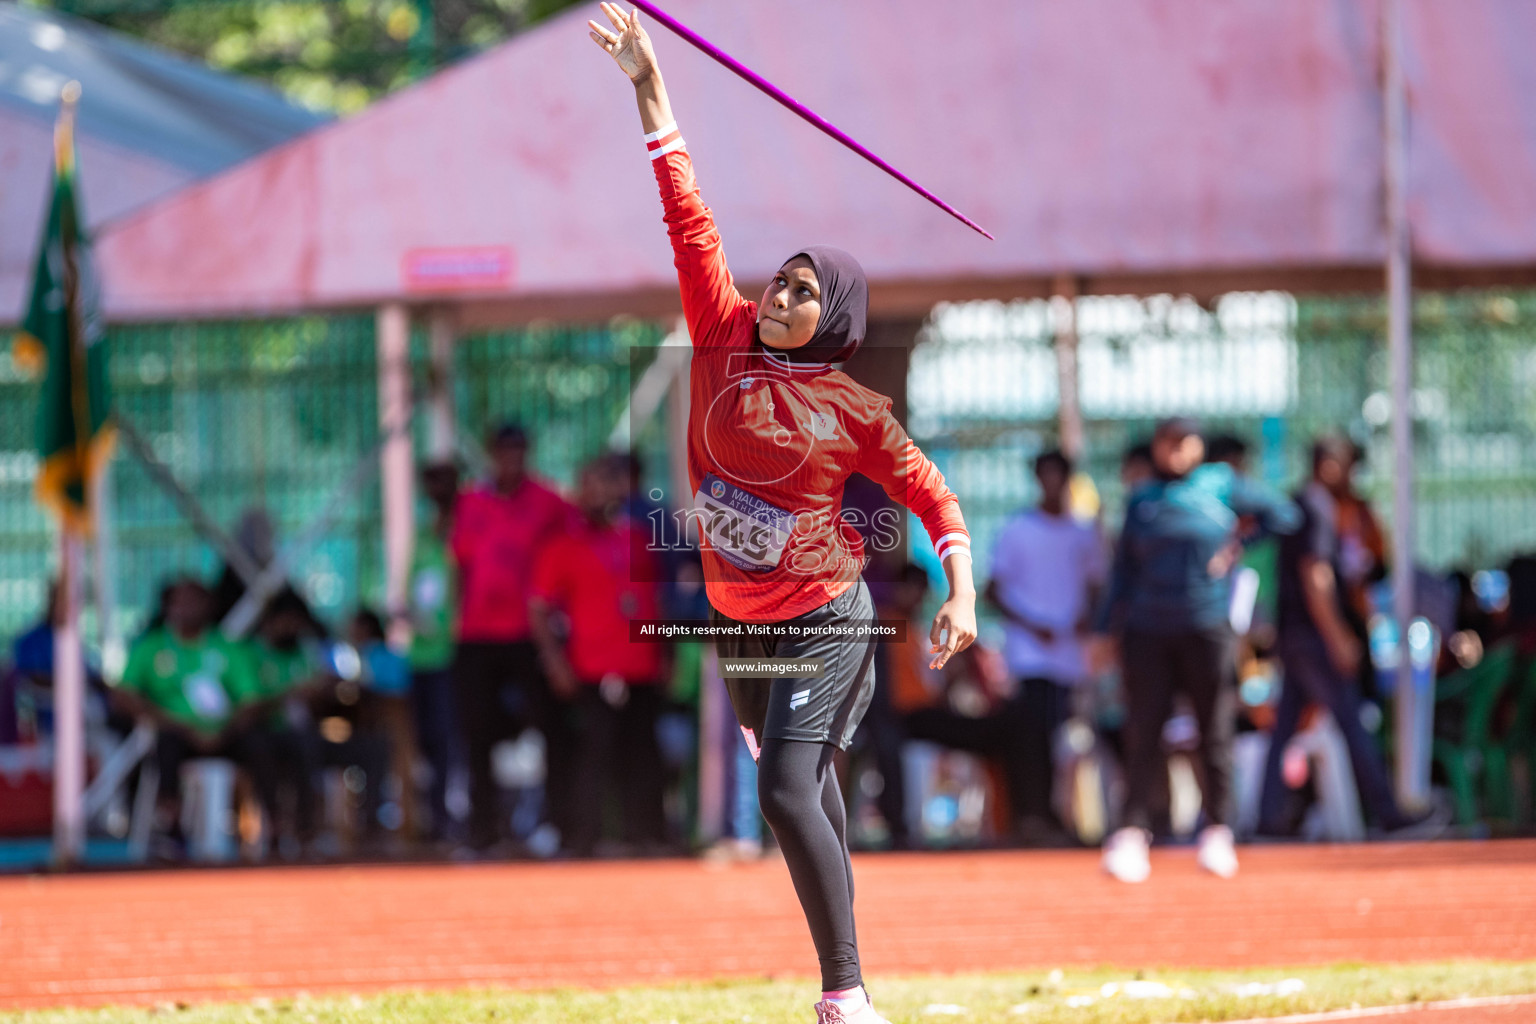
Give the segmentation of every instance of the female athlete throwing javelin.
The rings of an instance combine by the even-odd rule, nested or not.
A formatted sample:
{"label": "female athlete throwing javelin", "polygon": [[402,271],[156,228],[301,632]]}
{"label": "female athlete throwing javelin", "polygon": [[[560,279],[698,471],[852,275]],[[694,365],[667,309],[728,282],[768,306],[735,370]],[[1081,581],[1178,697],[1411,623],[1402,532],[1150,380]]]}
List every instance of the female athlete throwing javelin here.
{"label": "female athlete throwing javelin", "polygon": [[[891,414],[891,400],[859,385],[834,366],[851,356],[865,337],[868,288],[862,269],[853,256],[830,246],[808,246],[783,264],[757,304],[746,300],[734,287],[711,212],[701,201],[690,159],[672,113],[651,40],[634,13],[603,2],[607,26],[590,21],[591,37],[611,55],[633,84],[679,273],[683,310],[694,348],[687,461],[703,538],[706,585],[714,624],[735,633],[715,641],[722,659],[818,661],[820,669],[785,665],[778,677],[725,680],[746,740],[758,757],[760,806],[784,854],[820,960],[823,994],[815,1008],[820,1024],[882,1024],[863,987],[852,909],[853,883],[846,836],[846,814],[832,763],[833,753],[848,746],[873,693],[874,610],[861,575],[865,544],[841,513],[844,484],[855,471],[872,479],[923,520],[948,578],[951,593],[935,617],[930,636],[935,669],[972,642],[977,634],[969,539],[955,496]],[[741,624],[780,624],[779,635],[761,636]]]}

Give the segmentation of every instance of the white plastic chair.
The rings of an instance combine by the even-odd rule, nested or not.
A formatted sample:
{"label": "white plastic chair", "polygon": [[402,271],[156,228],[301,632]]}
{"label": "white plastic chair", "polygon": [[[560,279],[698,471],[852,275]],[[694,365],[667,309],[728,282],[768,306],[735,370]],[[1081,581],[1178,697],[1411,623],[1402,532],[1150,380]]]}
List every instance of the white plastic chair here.
{"label": "white plastic chair", "polygon": [[223,863],[235,859],[238,850],[233,823],[233,810],[237,767],[230,761],[219,758],[201,758],[187,761],[181,769],[182,811],[182,827],[189,844],[189,855],[193,861],[204,863]]}

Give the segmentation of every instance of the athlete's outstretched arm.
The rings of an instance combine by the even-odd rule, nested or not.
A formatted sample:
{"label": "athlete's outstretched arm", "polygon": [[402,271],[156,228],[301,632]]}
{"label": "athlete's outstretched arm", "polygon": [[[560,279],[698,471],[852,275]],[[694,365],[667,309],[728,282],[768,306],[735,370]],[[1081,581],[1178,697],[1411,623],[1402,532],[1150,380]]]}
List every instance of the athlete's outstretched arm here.
{"label": "athlete's outstretched arm", "polygon": [[932,660],[930,668],[942,668],[952,656],[970,645],[977,638],[976,593],[973,579],[969,535],[957,499],[934,464],[923,455],[890,411],[891,403],[887,397],[884,401],[872,433],[861,442],[859,471],[881,486],[892,500],[904,505],[921,520],[944,570],[949,586],[949,595],[935,617],[930,634]]}
{"label": "athlete's outstretched arm", "polygon": [[711,213],[701,200],[690,159],[672,113],[651,40],[640,23],[638,12],[625,13],[617,4],[602,3],[603,12],[611,28],[589,20],[590,37],[610,55],[634,85],[646,145],[653,163],[680,282],[682,305],[694,345],[723,344],[740,337],[741,321],[751,322],[751,306],[735,288],[724,257],[722,243]]}

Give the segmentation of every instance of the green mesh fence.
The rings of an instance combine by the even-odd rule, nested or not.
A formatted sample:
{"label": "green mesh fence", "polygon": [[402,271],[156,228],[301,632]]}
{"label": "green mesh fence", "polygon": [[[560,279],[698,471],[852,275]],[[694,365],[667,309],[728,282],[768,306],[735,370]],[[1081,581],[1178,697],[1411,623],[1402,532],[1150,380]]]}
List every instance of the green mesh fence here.
{"label": "green mesh fence", "polygon": [[[110,332],[115,406],[218,526],[233,534],[247,509],[265,509],[281,542],[294,540],[318,516],[379,441],[374,321],[370,315],[227,323],[118,326]],[[536,471],[566,484],[576,465],[601,449],[628,399],[633,348],[657,345],[663,332],[649,323],[622,321],[600,328],[546,328],[465,337],[455,348],[454,399],[458,426],[473,467],[479,439],[497,422],[515,418],[531,431]],[[5,356],[0,362],[0,636],[12,636],[40,614],[54,557],[51,528],[32,498],[35,382],[24,379]],[[149,615],[163,579],[188,570],[213,581],[223,562],[124,443],[111,471],[118,602],[129,634]],[[293,567],[293,577],[323,616],[334,618],[361,602],[377,602],[382,592],[381,514],[377,478],[372,478],[338,504],[332,528]],[[426,393],[428,374],[426,340],[413,338],[413,368],[418,395]],[[425,417],[417,416],[416,430],[424,441]],[[86,635],[94,635],[93,615],[87,612]]]}
{"label": "green mesh fence", "polygon": [[[1086,463],[1115,525],[1120,508],[1119,459],[1129,445],[1147,439],[1157,418],[1177,413],[1199,415],[1213,431],[1231,431],[1253,445],[1253,472],[1289,488],[1305,475],[1310,440],[1321,431],[1346,431],[1370,453],[1360,484],[1390,523],[1391,458],[1384,305],[1380,297],[1304,298],[1265,293],[1226,295],[1209,309],[1179,298],[1085,298],[1077,304],[1081,393],[1087,444]],[[1502,563],[1512,552],[1536,549],[1536,293],[1476,292],[1419,295],[1415,311],[1416,380],[1414,393],[1418,555],[1430,567],[1486,567]],[[943,305],[936,310],[913,355],[909,395],[911,434],[938,463],[964,502],[984,571],[991,538],[1010,513],[1034,497],[1029,459],[1057,440],[1057,369],[1051,342],[1057,315],[1048,301]]]}
{"label": "green mesh fence", "polygon": [[[635,373],[642,372],[666,332],[653,322],[623,319],[598,328],[543,327],[517,332],[501,332],[460,339],[455,354],[455,408],[459,429],[471,452],[497,424],[514,420],[526,426],[534,440],[531,456],[536,473],[569,486],[580,463],[602,451],[623,413]],[[638,443],[653,450],[664,433],[653,424]],[[425,351],[419,338],[415,349],[419,379],[425,385]],[[666,467],[654,457],[651,468],[659,473]]]}
{"label": "green mesh fence", "polygon": [[[1208,310],[1186,300],[1095,298],[1078,303],[1082,390],[1091,471],[1113,518],[1119,507],[1119,453],[1165,414],[1194,413],[1253,442],[1255,473],[1287,486],[1301,477],[1309,438],[1323,429],[1347,429],[1371,452],[1363,484],[1387,515],[1390,459],[1383,306],[1378,298],[1304,299],[1271,293],[1226,296]],[[251,506],[268,509],[282,539],[297,536],[378,440],[373,318],[365,315],[251,322],[117,327],[110,334],[117,405],[215,520],[229,531]],[[1419,553],[1431,566],[1488,566],[1536,545],[1536,293],[1421,294],[1416,306]],[[1055,439],[1056,375],[1049,302],[955,304],[936,309],[913,356],[909,388],[910,431],[940,465],[965,503],[984,572],[992,536],[1007,514],[1033,497],[1028,458]],[[635,374],[665,331],[651,322],[617,321],[599,328],[544,327],[460,338],[454,360],[454,406],[470,458],[491,425],[516,418],[533,434],[535,470],[566,485],[580,462],[601,449],[622,413]],[[26,378],[0,355],[0,636],[12,636],[41,610],[53,555],[50,528],[33,502],[35,383]],[[161,579],[187,569],[212,577],[221,562],[136,459],[121,450],[113,470],[119,599],[130,630],[147,614]],[[377,481],[346,500],[332,530],[295,568],[294,577],[327,616],[379,597],[382,565]],[[654,483],[665,480],[664,438],[655,422],[639,439]],[[427,386],[426,338],[417,336],[412,349],[418,391]]]}
{"label": "green mesh fence", "polygon": [[[110,334],[115,407],[213,521],[233,535],[243,514],[260,508],[270,515],[279,541],[295,536],[324,507],[331,492],[378,436],[373,325],[367,316],[260,322],[119,327]],[[149,614],[163,579],[191,570],[211,582],[223,560],[195,531],[167,493],[125,445],[114,463],[112,518],[115,530],[119,606],[129,632]],[[295,565],[295,576],[320,609],[333,612],[351,599],[376,571],[374,552],[378,546],[377,489],[370,485],[341,505],[332,530]]]}

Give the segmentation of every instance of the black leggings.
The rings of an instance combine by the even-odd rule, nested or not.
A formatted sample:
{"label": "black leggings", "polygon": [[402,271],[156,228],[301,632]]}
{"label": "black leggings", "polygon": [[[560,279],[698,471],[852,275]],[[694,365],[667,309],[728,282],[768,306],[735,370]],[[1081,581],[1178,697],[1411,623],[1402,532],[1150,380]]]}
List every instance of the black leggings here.
{"label": "black leggings", "polygon": [[832,744],[767,738],[763,743],[758,768],[760,808],[782,851],[809,926],[820,963],[823,991],[841,991],[862,985],[853,912],[854,887],[846,835],[846,814],[832,759],[837,748]]}

